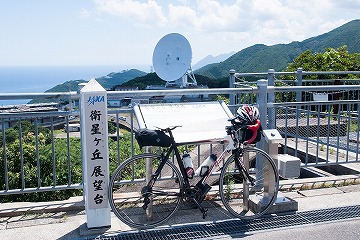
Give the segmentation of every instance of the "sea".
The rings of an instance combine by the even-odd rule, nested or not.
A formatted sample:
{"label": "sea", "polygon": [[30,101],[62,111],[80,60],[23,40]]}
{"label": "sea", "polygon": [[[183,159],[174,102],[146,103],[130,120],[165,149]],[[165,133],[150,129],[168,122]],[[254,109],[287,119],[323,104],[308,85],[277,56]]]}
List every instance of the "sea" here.
{"label": "sea", "polygon": [[[130,69],[137,69],[146,72],[150,72],[150,65],[142,65],[112,65],[90,66],[0,66],[0,97],[2,93],[42,93],[55,86],[70,80],[80,80],[80,79],[88,81],[93,78],[105,76],[112,72],[119,72]],[[0,106],[9,105],[25,104],[32,99],[15,99],[13,100],[0,100]]]}

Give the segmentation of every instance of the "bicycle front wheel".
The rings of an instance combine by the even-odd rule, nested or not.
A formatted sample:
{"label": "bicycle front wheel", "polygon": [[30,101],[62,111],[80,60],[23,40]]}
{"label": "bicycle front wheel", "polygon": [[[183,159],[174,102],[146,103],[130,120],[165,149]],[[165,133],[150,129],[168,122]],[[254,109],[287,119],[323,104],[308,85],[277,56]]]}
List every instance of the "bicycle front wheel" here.
{"label": "bicycle front wheel", "polygon": [[132,227],[139,228],[144,228],[153,227],[159,225],[171,217],[178,208],[181,201],[181,190],[183,181],[180,173],[174,164],[167,160],[164,166],[161,170],[159,177],[153,183],[152,187],[149,187],[148,183],[153,173],[158,167],[161,161],[161,156],[153,154],[139,154],[127,160],[118,167],[111,178],[109,189],[109,193],[110,205],[115,215],[126,224]]}
{"label": "bicycle front wheel", "polygon": [[[278,172],[275,164],[271,157],[263,150],[249,146],[244,148],[238,163],[233,155],[230,156],[223,166],[220,176],[219,188],[222,201],[227,210],[235,216],[241,219],[252,219],[257,218],[266,213],[276,200],[279,182]],[[240,170],[238,165],[239,161],[244,166],[246,173]]]}

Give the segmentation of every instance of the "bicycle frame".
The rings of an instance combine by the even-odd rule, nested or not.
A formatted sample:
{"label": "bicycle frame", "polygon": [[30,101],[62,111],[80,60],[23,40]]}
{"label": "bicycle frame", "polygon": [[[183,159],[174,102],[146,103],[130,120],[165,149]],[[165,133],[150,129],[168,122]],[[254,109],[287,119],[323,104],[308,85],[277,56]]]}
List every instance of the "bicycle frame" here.
{"label": "bicycle frame", "polygon": [[[116,216],[131,226],[140,227],[156,226],[168,219],[177,211],[181,203],[193,208],[198,208],[201,212],[204,219],[207,215],[208,209],[203,207],[201,203],[205,200],[208,193],[211,189],[212,181],[219,179],[219,193],[225,208],[235,216],[244,219],[250,219],[263,215],[275,201],[277,193],[278,177],[275,164],[267,153],[255,147],[248,147],[243,135],[242,126],[234,125],[226,127],[227,135],[218,143],[223,144],[224,149],[212,165],[200,170],[200,174],[194,179],[188,176],[179,148],[185,143],[176,143],[172,133],[173,128],[159,129],[169,135],[165,143],[158,144],[154,142],[155,146],[166,146],[168,149],[162,149],[161,155],[149,153],[140,154],[127,160],[116,169],[110,183],[109,194],[111,198],[110,204]],[[261,169],[256,168],[258,156],[262,156],[269,167]],[[141,169],[139,177],[141,181],[128,184],[133,178],[134,170]],[[138,191],[135,201],[129,194],[120,195],[128,189]],[[264,206],[256,207],[256,203],[251,200],[260,197]],[[264,180],[269,181],[271,185],[256,185]],[[119,193],[121,201],[114,199],[113,192]],[[265,169],[268,173],[268,179],[263,179],[262,173]],[[220,178],[208,177],[216,175],[220,170]],[[132,175],[128,180],[129,169],[133,169]],[[176,157],[177,167],[173,157]],[[153,169],[152,163],[157,166]],[[142,218],[140,214],[145,214]]]}
{"label": "bicycle frame", "polygon": [[225,136],[223,141],[220,142],[223,143],[228,143],[228,144],[225,149],[216,160],[212,166],[209,170],[208,174],[200,181],[203,184],[205,184],[207,180],[212,173],[214,171],[215,167],[219,167],[221,163],[222,162],[224,161],[228,153],[237,148],[236,144],[233,140],[230,135],[226,135],[228,136]]}
{"label": "bicycle frame", "polygon": [[[237,167],[247,176],[248,180],[250,177],[248,173],[244,168],[244,166],[240,163],[239,158],[240,153],[238,146],[239,144],[236,140],[235,143],[233,139],[230,135],[226,135],[220,143],[228,143],[225,149],[216,160],[206,175],[202,177],[200,181],[196,184],[206,185],[207,180],[210,176],[216,167],[219,167],[221,163],[225,161],[225,159],[232,150],[236,159]],[[170,158],[171,153],[174,151],[177,162],[181,173],[183,178],[184,188],[186,189],[190,187],[189,177],[188,177],[182,160],[178,148],[179,145],[175,142],[171,129],[166,129],[172,139],[172,143],[166,154],[162,153],[161,156],[161,162],[156,170],[154,174],[149,182],[149,187],[151,187],[156,180],[165,164],[166,160]]]}
{"label": "bicycle frame", "polygon": [[172,140],[171,146],[170,147],[166,153],[167,154],[161,153],[161,161],[158,167],[155,172],[152,176],[151,179],[148,184],[149,187],[152,187],[153,184],[157,179],[159,175],[167,160],[170,159],[170,155],[174,152],[178,163],[178,165],[184,181],[184,186],[185,188],[190,187],[190,184],[188,176],[187,176],[185,168],[178,149],[178,145],[175,141],[172,133],[170,129],[166,129],[169,134]]}

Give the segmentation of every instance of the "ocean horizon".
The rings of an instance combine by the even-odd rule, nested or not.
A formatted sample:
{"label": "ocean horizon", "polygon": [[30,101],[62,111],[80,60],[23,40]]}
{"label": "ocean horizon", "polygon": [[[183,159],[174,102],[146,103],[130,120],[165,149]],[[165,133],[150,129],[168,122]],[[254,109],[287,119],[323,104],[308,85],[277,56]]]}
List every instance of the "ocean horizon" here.
{"label": "ocean horizon", "polygon": [[[82,80],[89,81],[90,79],[105,76],[112,72],[118,72],[130,69],[137,69],[146,72],[150,72],[150,65],[142,65],[101,65],[87,66],[83,65],[63,66],[0,66],[0,95],[3,93],[43,93],[43,92],[67,81],[74,80]],[[9,105],[24,104],[30,101],[32,99],[17,99],[15,100],[0,100],[0,106]]]}

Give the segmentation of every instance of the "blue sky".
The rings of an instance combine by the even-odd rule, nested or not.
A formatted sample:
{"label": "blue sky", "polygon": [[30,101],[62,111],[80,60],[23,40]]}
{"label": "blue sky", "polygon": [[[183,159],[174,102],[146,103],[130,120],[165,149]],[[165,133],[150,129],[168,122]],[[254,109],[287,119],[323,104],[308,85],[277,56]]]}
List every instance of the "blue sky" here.
{"label": "blue sky", "polygon": [[162,0],[150,1],[136,0],[0,0],[0,66],[33,65],[121,65],[142,64],[151,65],[153,49],[158,41],[165,35],[172,32],[179,32],[188,39],[192,47],[194,64],[208,55],[216,55],[237,51],[258,43],[269,45],[299,41],[327,32],[349,21],[360,18],[360,0],[228,0],[224,1],[204,0],[191,1],[187,0],[168,1]]}

